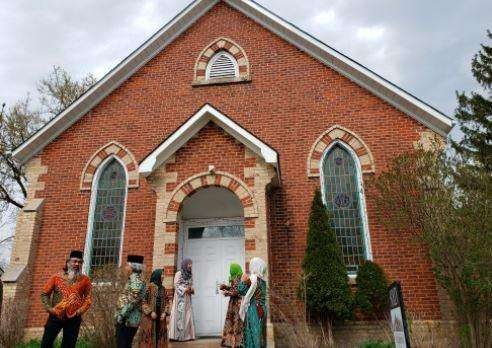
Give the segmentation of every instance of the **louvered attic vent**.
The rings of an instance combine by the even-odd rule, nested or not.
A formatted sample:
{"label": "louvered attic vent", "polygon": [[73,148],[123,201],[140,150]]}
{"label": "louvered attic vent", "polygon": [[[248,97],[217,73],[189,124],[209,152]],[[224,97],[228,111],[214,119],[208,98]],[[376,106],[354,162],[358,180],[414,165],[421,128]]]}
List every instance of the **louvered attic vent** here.
{"label": "louvered attic vent", "polygon": [[237,62],[233,56],[226,52],[219,52],[211,59],[207,68],[207,79],[228,78],[234,78],[238,77],[238,67]]}

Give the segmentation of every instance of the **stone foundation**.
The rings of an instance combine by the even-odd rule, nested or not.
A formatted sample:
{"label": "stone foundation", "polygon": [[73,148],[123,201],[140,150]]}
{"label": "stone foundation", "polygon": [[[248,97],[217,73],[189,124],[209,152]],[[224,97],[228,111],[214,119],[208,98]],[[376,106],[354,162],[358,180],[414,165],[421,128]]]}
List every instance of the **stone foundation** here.
{"label": "stone foundation", "polygon": [[[334,328],[333,333],[336,347],[357,347],[365,342],[372,341],[393,342],[393,335],[388,324],[384,321],[378,322],[348,322]],[[459,347],[458,342],[456,322],[452,321],[436,321],[415,321],[409,324],[410,328],[411,343],[413,347]],[[302,345],[309,346],[316,345],[321,346],[323,341],[327,340],[326,335],[324,339],[320,328],[312,326],[308,328],[298,322],[294,324],[275,323],[275,341],[278,347],[289,347],[288,341],[292,341],[292,334],[295,329],[297,343]]]}

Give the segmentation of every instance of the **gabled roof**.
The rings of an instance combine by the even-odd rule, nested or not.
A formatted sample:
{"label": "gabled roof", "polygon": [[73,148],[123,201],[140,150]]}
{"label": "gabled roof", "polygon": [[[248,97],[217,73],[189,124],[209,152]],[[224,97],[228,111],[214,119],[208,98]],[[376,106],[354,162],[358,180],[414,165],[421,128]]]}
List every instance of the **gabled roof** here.
{"label": "gabled roof", "polygon": [[242,127],[210,105],[206,104],[195,114],[191,117],[139,164],[139,172],[146,176],[150,175],[153,171],[163,163],[205,126],[208,122],[212,121],[223,129],[229,134],[252,151],[264,159],[266,163],[272,164],[278,170],[278,155],[276,151]]}
{"label": "gabled roof", "polygon": [[[363,66],[320,41],[251,0],[221,0],[229,5],[290,43],[379,97],[424,125],[441,135],[446,136],[453,126],[452,120],[442,113]],[[19,164],[23,164],[40,151],[60,134],[72,125],[173,41],[220,1],[220,0],[195,0],[100,80],[95,85],[72,104],[48,123],[13,152],[13,157]]]}

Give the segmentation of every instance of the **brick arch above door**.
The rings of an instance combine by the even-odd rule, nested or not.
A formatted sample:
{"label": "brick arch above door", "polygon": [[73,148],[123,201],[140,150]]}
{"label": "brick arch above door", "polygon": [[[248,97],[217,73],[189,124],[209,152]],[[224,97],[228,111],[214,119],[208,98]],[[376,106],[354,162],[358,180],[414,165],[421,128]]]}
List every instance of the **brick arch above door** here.
{"label": "brick arch above door", "polygon": [[240,179],[231,174],[223,172],[203,172],[188,178],[176,187],[172,194],[166,209],[165,222],[176,222],[182,203],[186,197],[201,189],[212,186],[223,187],[229,190],[237,196],[244,208],[244,218],[253,218],[258,217],[258,206],[253,194],[245,183]]}

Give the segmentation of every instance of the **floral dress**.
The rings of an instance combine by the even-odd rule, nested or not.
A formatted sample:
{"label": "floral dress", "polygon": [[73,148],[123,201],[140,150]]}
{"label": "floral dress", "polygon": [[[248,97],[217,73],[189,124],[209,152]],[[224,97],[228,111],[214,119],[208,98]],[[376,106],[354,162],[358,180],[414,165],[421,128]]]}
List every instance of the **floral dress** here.
{"label": "floral dress", "polygon": [[240,318],[239,312],[241,304],[241,295],[239,294],[238,287],[241,279],[237,278],[233,280],[231,285],[225,288],[224,296],[228,296],[230,298],[226,315],[223,332],[221,346],[224,347],[241,347],[242,343],[243,331],[243,324]]}
{"label": "floral dress", "polygon": [[[257,284],[257,288],[250,302],[246,315],[243,333],[243,348],[261,348],[266,347],[266,319],[267,315],[266,296],[266,282],[258,277]],[[250,281],[245,282],[239,282],[238,289],[240,295],[245,296],[250,286]]]}
{"label": "floral dress", "polygon": [[[141,334],[139,348],[168,348],[168,338],[166,320],[160,320],[163,313],[168,314],[169,308],[167,299],[165,289],[154,284],[150,283],[147,287],[145,298],[142,309],[144,315],[140,324]],[[151,317],[152,312],[156,313],[157,317],[154,321]]]}

